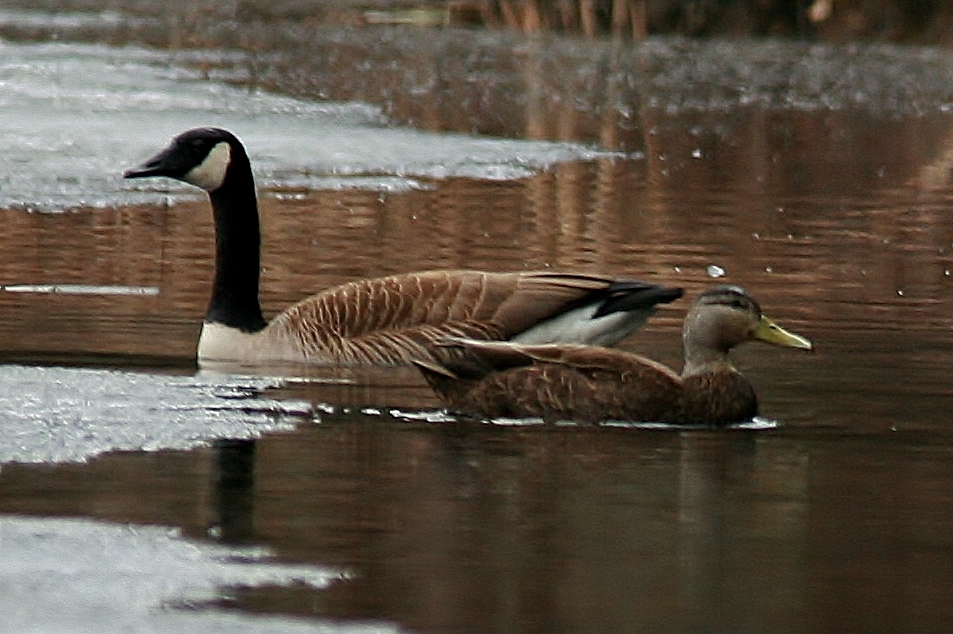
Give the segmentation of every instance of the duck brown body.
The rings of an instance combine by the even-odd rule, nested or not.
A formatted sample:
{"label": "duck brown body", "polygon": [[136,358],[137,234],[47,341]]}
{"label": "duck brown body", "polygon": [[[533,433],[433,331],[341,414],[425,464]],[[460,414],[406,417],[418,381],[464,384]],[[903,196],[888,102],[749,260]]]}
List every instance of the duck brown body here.
{"label": "duck brown body", "polygon": [[757,396],[750,382],[729,363],[728,350],[744,341],[756,339],[783,346],[811,349],[810,341],[781,329],[761,314],[759,306],[740,287],[717,287],[697,298],[687,317],[683,334],[686,362],[681,375],[653,360],[622,351],[583,345],[551,345],[529,346],[507,342],[445,341],[434,350],[437,362],[416,363],[437,394],[451,410],[484,417],[537,417],[546,420],[572,420],[591,423],[603,420],[649,421],[679,424],[702,424],[719,426],[752,419],[758,412]]}

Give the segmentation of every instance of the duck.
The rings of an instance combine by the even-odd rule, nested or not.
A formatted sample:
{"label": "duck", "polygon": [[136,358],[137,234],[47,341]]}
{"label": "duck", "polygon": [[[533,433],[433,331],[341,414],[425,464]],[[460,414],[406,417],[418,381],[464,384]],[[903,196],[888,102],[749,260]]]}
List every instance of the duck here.
{"label": "duck", "polygon": [[289,363],[337,365],[407,365],[416,360],[433,361],[434,342],[451,337],[478,340],[516,341],[532,346],[557,342],[612,346],[638,329],[662,305],[682,297],[682,289],[631,279],[588,273],[544,271],[491,272],[478,270],[430,270],[356,280],[308,296],[266,321],[259,300],[261,245],[260,219],[255,182],[247,149],[235,134],[220,127],[193,128],[174,137],[167,147],[137,167],[124,171],[125,179],[167,177],[196,186],[208,193],[215,230],[214,279],[196,350],[199,365],[218,363],[256,364]]}
{"label": "duck", "polygon": [[750,381],[732,365],[728,352],[747,341],[758,341],[789,348],[814,350],[813,342],[798,334],[785,330],[764,314],[758,303],[742,286],[721,284],[700,294],[692,303],[683,322],[684,365],[681,374],[651,359],[618,349],[575,344],[522,345],[516,342],[489,342],[457,338],[436,342],[433,361],[414,361],[442,402],[453,412],[485,418],[540,418],[547,422],[567,420],[591,424],[606,420],[720,427],[750,420],[759,414],[757,395]]}

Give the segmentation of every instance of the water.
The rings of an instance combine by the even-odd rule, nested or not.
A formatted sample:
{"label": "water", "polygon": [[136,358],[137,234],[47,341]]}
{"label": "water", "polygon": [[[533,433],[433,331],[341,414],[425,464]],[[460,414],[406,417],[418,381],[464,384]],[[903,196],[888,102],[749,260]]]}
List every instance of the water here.
{"label": "water", "polygon": [[[726,631],[945,630],[950,621],[953,503],[951,408],[953,228],[948,220],[953,56],[940,50],[780,43],[651,41],[641,46],[454,30],[301,28],[272,24],[196,31],[204,51],[180,46],[188,33],[172,30],[166,52],[141,47],[161,37],[131,25],[132,42],[116,40],[125,20],[30,16],[28,28],[55,28],[60,43],[3,42],[0,65],[12,97],[0,102],[6,124],[0,262],[0,353],[4,354],[0,452],[0,582],[31,615],[34,631],[119,631],[125,622],[159,632],[184,619],[190,631],[276,631]],[[263,191],[263,301],[267,315],[320,288],[357,277],[436,267],[605,271],[683,286],[690,297],[713,283],[743,283],[776,321],[816,341],[816,354],[748,345],[733,356],[759,390],[763,418],[752,426],[718,432],[626,424],[545,426],[531,421],[462,421],[446,415],[414,370],[282,369],[270,378],[194,371],[194,345],[208,292],[213,238],[207,203],[187,189],[165,182],[126,184],[118,176],[186,127],[209,122],[234,128],[247,141]],[[102,543],[119,552],[116,576],[144,553],[167,562],[194,551],[196,567],[151,566],[132,585],[137,603],[97,596]],[[67,577],[84,595],[107,605],[98,624],[31,586],[22,570],[55,547],[77,554],[44,569],[42,587],[58,589]],[[683,301],[666,307],[626,348],[677,366]],[[303,566],[263,579],[242,563],[252,545],[270,562]],[[239,31],[250,53],[216,48]],[[208,572],[220,556],[235,564],[234,573]],[[9,33],[18,15],[7,13],[0,24]]]}

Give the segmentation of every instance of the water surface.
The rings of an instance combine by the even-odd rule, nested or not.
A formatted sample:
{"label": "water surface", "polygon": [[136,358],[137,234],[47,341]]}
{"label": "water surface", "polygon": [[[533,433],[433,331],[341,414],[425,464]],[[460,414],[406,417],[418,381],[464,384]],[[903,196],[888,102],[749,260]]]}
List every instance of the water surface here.
{"label": "water surface", "polygon": [[[222,589],[195,611],[212,619],[207,602],[249,623],[256,612],[318,629],[363,625],[419,631],[944,631],[950,620],[953,502],[951,409],[953,227],[948,220],[953,56],[941,50],[778,43],[651,40],[641,45],[462,31],[291,29],[268,24],[243,33],[246,48],[190,50],[181,37],[175,50],[9,41],[0,46],[0,67],[19,96],[4,104],[33,123],[1,132],[11,147],[0,215],[0,352],[6,357],[2,453],[0,511],[11,516],[68,516],[106,522],[180,527],[185,539],[262,546],[280,560],[347,574],[328,586],[286,583]],[[269,315],[313,291],[357,277],[436,267],[596,270],[683,286],[689,298],[716,281],[745,284],[774,319],[816,341],[816,354],[748,345],[734,357],[756,385],[768,425],[726,431],[498,424],[447,417],[413,370],[278,369],[270,379],[194,371],[194,347],[211,277],[212,228],[206,201],[169,182],[127,185],[117,177],[184,127],[212,122],[235,128],[248,143],[263,190],[263,303]],[[667,307],[626,348],[678,366],[685,301]],[[228,36],[206,32],[203,46]]]}

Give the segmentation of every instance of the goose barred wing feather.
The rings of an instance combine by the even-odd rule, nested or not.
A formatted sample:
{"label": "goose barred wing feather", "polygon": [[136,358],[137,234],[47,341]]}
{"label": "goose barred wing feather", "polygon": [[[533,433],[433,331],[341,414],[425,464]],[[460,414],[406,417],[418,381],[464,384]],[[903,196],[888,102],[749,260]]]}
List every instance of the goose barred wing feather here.
{"label": "goose barred wing feather", "polygon": [[300,302],[275,318],[267,328],[277,336],[294,342],[307,361],[327,359],[335,362],[385,364],[430,358],[429,347],[447,337],[475,339],[507,339],[571,307],[587,301],[600,301],[622,282],[604,276],[539,272],[517,273],[491,273],[475,271],[428,271],[380,278],[360,280],[326,290]]}
{"label": "goose barred wing feather", "polygon": [[511,276],[513,281],[487,279],[486,285],[487,292],[481,299],[481,313],[474,316],[479,320],[487,319],[502,326],[505,331],[505,337],[509,338],[570,307],[588,301],[599,300],[593,294],[605,295],[616,280],[608,277],[591,275],[533,272],[529,273],[495,274],[494,277]]}

